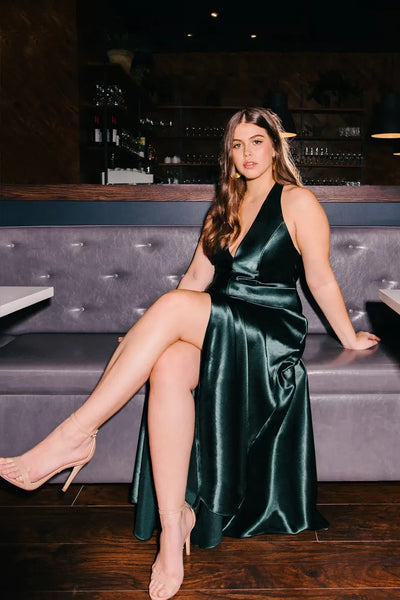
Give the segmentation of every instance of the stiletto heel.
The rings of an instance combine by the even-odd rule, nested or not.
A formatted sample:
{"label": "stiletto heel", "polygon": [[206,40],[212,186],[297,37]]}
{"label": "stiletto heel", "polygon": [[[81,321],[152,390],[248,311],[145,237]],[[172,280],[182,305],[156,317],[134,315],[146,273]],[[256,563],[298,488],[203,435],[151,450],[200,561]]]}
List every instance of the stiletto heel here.
{"label": "stiletto heel", "polygon": [[[152,573],[150,582],[158,582],[162,584],[166,590],[167,596],[152,596],[149,589],[149,593],[151,600],[168,600],[176,594],[182,585],[182,581],[178,582],[174,578],[165,576],[157,567],[155,562],[152,568]],[[187,557],[190,554],[190,536],[196,522],[195,514],[191,506],[185,502],[182,507],[176,510],[159,510],[160,516],[165,515],[169,515],[181,513],[186,509],[190,511],[193,520],[188,532],[184,540],[184,546]]]}
{"label": "stiletto heel", "polygon": [[38,480],[34,482],[31,481],[26,468],[20,456],[11,458],[18,470],[23,481],[20,481],[9,477],[3,474],[0,475],[5,480],[19,488],[29,491],[34,490],[38,488],[55,475],[67,469],[73,468],[62,489],[63,492],[67,491],[69,486],[82,467],[86,465],[90,461],[94,454],[96,446],[96,437],[98,429],[91,433],[82,429],[78,422],[74,413],[72,413],[69,418],[77,429],[86,436],[92,438],[93,441],[88,455],[82,460],[64,465]]}

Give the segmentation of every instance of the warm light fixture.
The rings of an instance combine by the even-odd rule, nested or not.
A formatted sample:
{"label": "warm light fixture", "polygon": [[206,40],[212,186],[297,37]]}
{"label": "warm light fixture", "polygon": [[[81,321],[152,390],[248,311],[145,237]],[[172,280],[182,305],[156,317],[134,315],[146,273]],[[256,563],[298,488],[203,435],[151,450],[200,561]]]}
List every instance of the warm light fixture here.
{"label": "warm light fixture", "polygon": [[397,140],[394,144],[393,149],[393,155],[396,156],[400,156],[400,142],[398,141]]}
{"label": "warm light fixture", "polygon": [[214,18],[218,18],[219,15],[217,11],[212,11],[210,14],[210,16]]}
{"label": "warm light fixture", "polygon": [[272,110],[278,115],[281,121],[284,132],[284,137],[294,137],[297,135],[296,128],[293,118],[288,108],[288,97],[286,93],[280,91],[272,92],[268,95],[267,101],[263,106],[269,108]]}
{"label": "warm light fixture", "polygon": [[381,103],[376,107],[373,119],[371,131],[371,137],[385,139],[400,138],[400,94],[394,93],[388,93],[383,96]]}
{"label": "warm light fixture", "polygon": [[257,34],[252,34],[249,36],[253,39],[257,38]]}

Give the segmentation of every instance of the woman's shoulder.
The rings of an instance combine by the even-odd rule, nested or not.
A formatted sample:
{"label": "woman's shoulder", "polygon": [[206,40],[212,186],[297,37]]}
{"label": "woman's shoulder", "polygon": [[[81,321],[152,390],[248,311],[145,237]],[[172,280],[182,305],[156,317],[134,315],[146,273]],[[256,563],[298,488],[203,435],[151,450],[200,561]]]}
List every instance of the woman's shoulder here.
{"label": "woman's shoulder", "polygon": [[309,188],[300,186],[293,184],[288,184],[283,186],[282,195],[282,203],[285,204],[286,208],[291,211],[320,209],[320,202],[316,196]]}

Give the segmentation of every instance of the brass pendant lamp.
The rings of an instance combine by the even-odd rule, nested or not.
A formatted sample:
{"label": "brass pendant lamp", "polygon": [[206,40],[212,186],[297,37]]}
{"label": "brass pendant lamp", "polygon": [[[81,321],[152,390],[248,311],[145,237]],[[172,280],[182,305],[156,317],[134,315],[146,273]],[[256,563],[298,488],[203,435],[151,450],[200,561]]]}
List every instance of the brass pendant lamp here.
{"label": "brass pendant lamp", "polygon": [[293,117],[291,113],[288,108],[288,97],[286,93],[280,91],[276,91],[269,94],[267,100],[264,105],[265,108],[269,108],[277,114],[281,121],[284,132],[284,136],[289,138],[297,136],[296,128]]}
{"label": "brass pendant lamp", "polygon": [[384,95],[380,104],[376,107],[373,119],[371,131],[371,138],[389,139],[400,138],[400,94],[392,92]]}

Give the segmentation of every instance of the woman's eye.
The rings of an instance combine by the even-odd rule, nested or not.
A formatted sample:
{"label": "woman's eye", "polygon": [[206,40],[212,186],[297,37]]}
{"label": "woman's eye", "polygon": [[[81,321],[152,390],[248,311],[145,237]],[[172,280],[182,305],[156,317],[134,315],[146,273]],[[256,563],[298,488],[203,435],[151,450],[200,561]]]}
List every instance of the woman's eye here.
{"label": "woman's eye", "polygon": [[257,144],[255,145],[262,143],[262,140],[260,139],[256,139],[255,141],[254,139],[254,144]]}
{"label": "woman's eye", "polygon": [[236,149],[240,147],[240,143],[234,143],[233,145],[233,149]]}

